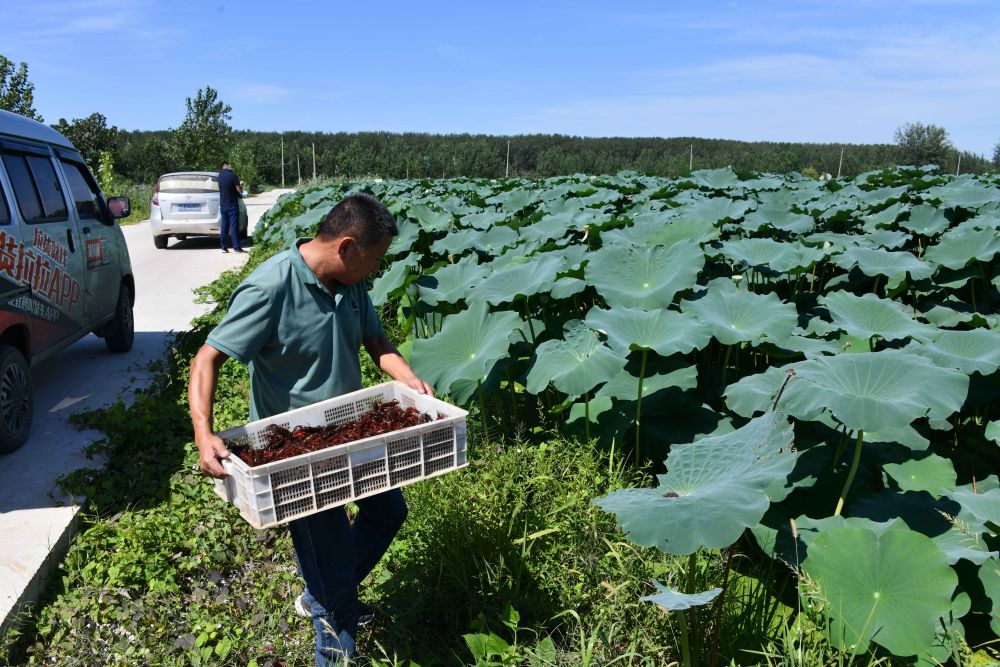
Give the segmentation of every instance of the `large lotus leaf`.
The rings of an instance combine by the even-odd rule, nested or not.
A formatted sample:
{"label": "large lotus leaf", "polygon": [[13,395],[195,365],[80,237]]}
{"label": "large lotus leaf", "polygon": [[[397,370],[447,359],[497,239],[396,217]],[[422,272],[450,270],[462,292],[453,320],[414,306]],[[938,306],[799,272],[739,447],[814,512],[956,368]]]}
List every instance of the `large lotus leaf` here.
{"label": "large lotus leaf", "polygon": [[667,307],[678,292],[691,288],[695,285],[698,274],[704,266],[705,258],[701,248],[692,241],[684,241],[667,248],[658,247],[634,250],[619,246],[607,246],[593,253],[585,269],[587,283],[594,286],[609,306],[621,306],[653,309]]}
{"label": "large lotus leaf", "polygon": [[940,496],[944,490],[951,490],[957,482],[957,477],[953,464],[949,460],[939,456],[932,454],[922,459],[911,459],[898,464],[884,464],[884,470],[897,484],[902,491],[926,491],[936,497]]}
{"label": "large lotus leaf", "polygon": [[1000,635],[1000,565],[995,561],[991,561],[983,564],[980,569],[979,577],[984,589],[985,594],[991,603],[990,616],[990,626],[995,634]]}
{"label": "large lotus leaf", "polygon": [[490,313],[485,303],[477,303],[464,311],[445,318],[442,329],[429,339],[416,339],[413,344],[411,365],[416,373],[431,384],[440,393],[449,394],[456,382],[463,380],[473,383],[485,379],[498,361],[508,355],[510,333],[521,327],[521,319],[516,313],[505,311]]}
{"label": "large lotus leaf", "polygon": [[835,341],[813,338],[806,336],[798,335],[794,334],[776,344],[781,350],[798,353],[807,358],[830,354],[836,354],[843,351],[842,347]]}
{"label": "large lotus leaf", "polygon": [[550,296],[554,299],[565,299],[581,292],[587,287],[586,283],[580,279],[566,276],[558,279],[551,285]]}
{"label": "large lotus leaf", "polygon": [[908,219],[902,220],[897,224],[915,233],[929,237],[937,236],[949,227],[950,222],[945,216],[944,212],[933,206],[923,204],[911,207]]}
{"label": "large lotus leaf", "polygon": [[901,214],[908,210],[909,207],[905,204],[897,202],[877,212],[863,216],[865,223],[865,229],[870,231],[880,227],[885,227],[892,226]]}
{"label": "large lotus leaf", "polygon": [[462,227],[480,230],[488,230],[496,226],[502,226],[501,223],[508,218],[506,213],[490,210],[486,210],[463,214],[459,221]]}
{"label": "large lotus leaf", "polygon": [[962,268],[972,261],[988,262],[1000,252],[1000,238],[996,230],[988,229],[981,230],[966,230],[956,234],[948,233],[942,236],[938,243],[927,248],[924,256],[929,262],[933,262],[952,269],[958,269]]}
{"label": "large lotus leaf", "polygon": [[557,274],[564,267],[565,259],[561,255],[547,254],[516,258],[505,266],[488,275],[477,285],[471,288],[466,296],[468,301],[486,301],[494,305],[510,302],[518,296],[528,296],[548,291]]}
{"label": "large lotus leaf", "polygon": [[936,267],[920,260],[908,252],[893,252],[881,249],[850,246],[842,253],[831,257],[834,263],[845,270],[849,270],[855,266],[863,273],[868,276],[894,276],[907,272],[915,281],[930,277],[935,271]]}
{"label": "large lotus leaf", "polygon": [[503,211],[509,214],[514,214],[518,213],[531,204],[539,200],[539,193],[525,188],[516,188],[509,191],[499,193],[487,199],[486,202],[492,204],[499,204]]}
{"label": "large lotus leaf", "polygon": [[922,313],[924,318],[932,324],[938,327],[953,327],[972,321],[977,315],[971,311],[971,306],[950,295],[943,303],[936,303]]}
{"label": "large lotus leaf", "polygon": [[750,231],[755,231],[761,228],[771,228],[795,234],[804,234],[812,231],[816,225],[815,220],[810,216],[793,212],[787,209],[775,209],[768,208],[757,210],[747,215],[741,226]]}
{"label": "large lotus leaf", "polygon": [[887,530],[880,535],[869,529],[842,527],[828,530],[819,535],[810,547],[803,569],[818,585],[824,601],[824,612],[832,622],[830,641],[841,650],[867,651],[869,642],[874,641],[900,657],[922,654],[933,645],[940,618],[947,617],[952,605],[951,599],[958,582],[957,574],[950,566],[943,552],[927,536],[908,530]]}
{"label": "large lotus leaf", "polygon": [[761,373],[749,375],[730,385],[725,390],[724,395],[727,407],[740,416],[747,417],[769,410],[776,395],[784,382],[788,371],[794,366],[790,364],[779,368],[772,366]]}
{"label": "large lotus leaf", "polygon": [[747,211],[754,207],[754,203],[743,200],[734,200],[723,197],[714,197],[700,200],[685,208],[684,217],[715,223],[728,219],[735,220],[743,217]]}
{"label": "large lotus leaf", "polygon": [[714,588],[704,592],[693,594],[688,594],[673,590],[654,581],[658,594],[641,597],[642,601],[654,602],[666,611],[681,611],[708,604],[714,600],[721,592],[722,588]]}
{"label": "large lotus leaf", "polygon": [[434,210],[424,204],[418,204],[410,207],[407,211],[407,215],[416,220],[423,230],[432,233],[445,231],[451,229],[454,223],[454,216],[448,212]]}
{"label": "large lotus leaf", "polygon": [[988,423],[984,432],[985,438],[997,444],[1000,444],[1000,421],[992,421]]}
{"label": "large lotus leaf", "polygon": [[553,240],[564,239],[569,231],[581,231],[587,226],[599,222],[603,217],[601,213],[591,210],[573,210],[561,213],[547,215],[535,224],[520,228],[519,232],[522,237],[528,240],[543,243]]}
{"label": "large lotus leaf", "polygon": [[882,229],[878,229],[857,237],[856,244],[861,246],[885,248],[890,250],[900,248],[906,245],[912,238],[910,234],[896,230]]}
{"label": "large lotus leaf", "polygon": [[713,336],[722,344],[729,345],[744,341],[756,342],[766,339],[780,342],[788,337],[797,324],[797,312],[794,304],[783,303],[774,293],[760,295],[739,289],[730,279],[717,279],[711,283],[706,294],[699,299],[681,302],[681,310],[686,314],[691,314],[708,325]]}
{"label": "large lotus leaf", "polygon": [[796,378],[790,383],[783,397],[785,409],[792,415],[804,419],[812,419],[816,413],[825,408],[851,430],[879,431],[908,425],[917,418],[944,419],[960,409],[968,393],[969,377],[961,372],[940,367],[925,358],[904,351],[888,350],[874,353],[850,354],[813,358],[795,366]]}
{"label": "large lotus leaf", "polygon": [[649,235],[644,245],[653,246],[659,245],[670,246],[688,240],[701,244],[718,239],[722,232],[712,222],[684,217],[672,220],[665,224],[659,224],[655,232]]}
{"label": "large lotus leaf", "polygon": [[375,306],[379,306],[385,303],[392,296],[396,296],[395,292],[403,286],[413,267],[419,266],[422,259],[421,254],[413,253],[403,258],[393,261],[389,269],[375,279],[369,292],[370,297]]}
{"label": "large lotus leaf", "polygon": [[921,340],[929,338],[935,331],[931,326],[915,321],[907,308],[901,304],[869,293],[859,297],[845,291],[837,291],[818,298],[819,304],[825,306],[831,315],[833,326],[853,336],[861,338],[870,338],[877,335],[888,341],[910,338]]}
{"label": "large lotus leaf", "polygon": [[498,225],[485,232],[475,229],[468,229],[450,233],[434,242],[431,247],[432,252],[439,255],[462,255],[473,249],[493,255],[499,255],[504,248],[516,245],[519,240],[518,233],[509,227]]}
{"label": "large lotus leaf", "polygon": [[535,361],[526,378],[526,391],[537,395],[551,383],[560,391],[570,396],[580,396],[617,375],[625,366],[627,360],[602,344],[596,333],[578,320],[566,323],[563,340],[550,340],[543,343],[537,348]]}
{"label": "large lotus leaf", "polygon": [[471,288],[483,280],[488,270],[488,265],[478,265],[478,258],[474,255],[470,255],[463,258],[456,263],[444,266],[432,273],[421,276],[417,282],[419,299],[423,302],[433,306],[439,303],[455,303],[466,298]]}
{"label": "large lotus leaf", "polygon": [[948,208],[959,207],[971,210],[975,210],[987,204],[1000,200],[1000,189],[985,184],[972,179],[959,178],[949,183],[930,188],[923,193],[924,199],[935,199],[941,202],[941,205]]}
{"label": "large lotus leaf", "polygon": [[[747,238],[734,241],[729,241],[721,243],[721,251],[723,255],[736,264],[741,264],[751,267],[764,267],[776,272],[788,272],[795,269],[811,266],[812,261],[806,260],[803,256],[804,247],[791,243],[781,242],[766,238]],[[808,249],[810,253],[817,252],[813,249]],[[822,258],[822,253],[818,256]]]}
{"label": "large lotus leaf", "polygon": [[400,233],[394,237],[389,247],[386,252],[386,256],[390,257],[394,257],[405,253],[409,253],[413,245],[419,238],[421,230],[418,224],[399,224],[398,227]]}
{"label": "large lotus leaf", "polygon": [[608,344],[614,350],[625,357],[632,349],[640,348],[651,349],[665,357],[678,352],[687,353],[706,346],[710,338],[708,327],[696,318],[687,317],[678,312],[661,309],[650,311],[619,306],[608,310],[595,307],[590,310],[585,319],[586,324],[606,335]]}
{"label": "large lotus leaf", "polygon": [[[947,497],[961,505],[963,511],[962,516],[969,516],[969,523],[977,523],[981,526],[991,527],[988,525],[1000,526],[1000,489],[992,489],[980,492],[969,488],[963,488],[948,493]],[[990,529],[995,531],[996,527]]]}
{"label": "large lotus leaf", "polygon": [[751,421],[741,428],[724,435],[707,437],[694,443],[673,446],[666,460],[667,473],[659,476],[659,487],[654,489],[628,489],[616,491],[594,502],[604,510],[617,515],[618,523],[634,542],[642,546],[654,546],[667,553],[686,556],[702,548],[725,548],[735,542],[746,528],[757,524],[772,502],[784,499],[786,482],[799,454],[791,447],[793,436],[791,425],[780,412],[770,412]]}
{"label": "large lotus leaf", "polygon": [[687,179],[696,184],[711,189],[724,189],[739,185],[740,181],[739,177],[731,167],[727,167],[717,169],[693,171]]}
{"label": "large lotus leaf", "polygon": [[1000,331],[979,328],[965,331],[944,331],[932,342],[910,344],[906,349],[912,349],[915,353],[927,356],[939,365],[960,370],[968,374],[978,372],[985,376],[996,372],[1000,366]]}
{"label": "large lotus leaf", "polygon": [[[667,388],[678,388],[683,390],[694,389],[697,385],[697,366],[688,366],[668,373],[656,374],[643,378],[642,390],[644,398]],[[595,397],[609,397],[617,400],[634,401],[638,399],[639,378],[632,375],[626,370],[622,370],[596,392]]]}

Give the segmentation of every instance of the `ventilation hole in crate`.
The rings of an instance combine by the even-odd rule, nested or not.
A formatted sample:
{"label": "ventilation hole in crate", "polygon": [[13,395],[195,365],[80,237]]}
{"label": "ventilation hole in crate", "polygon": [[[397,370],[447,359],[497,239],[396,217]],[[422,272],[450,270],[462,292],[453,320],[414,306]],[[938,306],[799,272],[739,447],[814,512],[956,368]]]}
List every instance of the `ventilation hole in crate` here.
{"label": "ventilation hole in crate", "polygon": [[355,480],[360,480],[375,476],[384,476],[386,469],[386,463],[385,459],[377,459],[353,467],[353,476]]}
{"label": "ventilation hole in crate", "polygon": [[353,404],[346,404],[330,408],[324,411],[324,420],[327,425],[334,424],[342,424],[353,420],[357,417]]}
{"label": "ventilation hole in crate", "polygon": [[311,507],[312,499],[312,486],[309,480],[280,488],[276,488],[272,491],[274,499],[275,505],[278,506],[298,501],[303,498],[307,498]]}
{"label": "ventilation hole in crate", "polygon": [[[252,439],[252,449],[259,449],[267,445],[267,440],[266,435],[271,424],[268,424],[257,427],[254,433],[249,434]],[[281,422],[273,422],[273,425],[289,430],[291,427],[289,421],[285,421]]]}
{"label": "ventilation hole in crate", "polygon": [[315,509],[312,495],[305,498],[284,504],[276,505],[275,510],[276,521],[280,521],[310,512]]}
{"label": "ventilation hole in crate", "polygon": [[390,484],[393,486],[399,485],[407,481],[421,478],[421,467],[418,459],[416,463],[410,467],[406,468],[398,468],[390,471]]}
{"label": "ventilation hole in crate", "polygon": [[231,439],[225,440],[224,443],[227,448],[231,449],[237,447],[255,447],[255,441],[251,435],[246,434]]}
{"label": "ventilation hole in crate", "polygon": [[405,452],[391,457],[389,463],[389,469],[390,473],[409,468],[413,466],[419,466],[421,459],[421,453],[419,449],[409,452]]}
{"label": "ventilation hole in crate", "polygon": [[424,473],[427,477],[436,472],[449,469],[454,468],[454,458],[449,452],[449,455],[432,460],[426,460],[424,467]]}
{"label": "ventilation hole in crate", "polygon": [[393,468],[392,460],[399,456],[404,455],[411,452],[415,452],[419,455],[421,444],[419,435],[402,438],[387,442],[387,450],[390,461],[390,469]]}
{"label": "ventilation hole in crate", "polygon": [[387,479],[383,476],[379,476],[361,480],[355,480],[355,496],[360,497],[371,492],[388,487]]}
{"label": "ventilation hole in crate", "polygon": [[317,503],[318,509],[341,504],[351,499],[351,490],[350,485],[336,488],[317,494]]}
{"label": "ventilation hole in crate", "polygon": [[276,488],[283,485],[304,480],[308,480],[310,476],[308,463],[290,468],[273,472],[271,473],[270,478],[272,488]]}
{"label": "ventilation hole in crate", "polygon": [[454,428],[451,425],[423,433],[423,441],[426,446],[444,443],[451,443],[454,439]]}
{"label": "ventilation hole in crate", "polygon": [[342,454],[312,462],[312,467],[314,476],[324,475],[336,471],[346,471],[348,466],[347,456]]}
{"label": "ventilation hole in crate", "polygon": [[349,478],[348,471],[344,470],[326,474],[321,476],[314,477],[314,484],[317,492],[323,492],[333,488],[338,488],[344,486],[349,485]]}

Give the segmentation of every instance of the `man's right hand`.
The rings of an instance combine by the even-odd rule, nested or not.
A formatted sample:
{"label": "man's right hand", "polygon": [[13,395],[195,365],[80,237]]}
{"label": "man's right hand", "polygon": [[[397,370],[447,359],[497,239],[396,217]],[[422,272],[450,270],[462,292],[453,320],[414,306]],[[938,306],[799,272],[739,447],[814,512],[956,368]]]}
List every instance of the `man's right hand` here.
{"label": "man's right hand", "polygon": [[199,459],[199,465],[202,472],[211,477],[220,479],[229,476],[222,465],[222,459],[229,458],[230,453],[224,444],[223,440],[216,435],[212,434],[203,438],[197,442],[200,456]]}

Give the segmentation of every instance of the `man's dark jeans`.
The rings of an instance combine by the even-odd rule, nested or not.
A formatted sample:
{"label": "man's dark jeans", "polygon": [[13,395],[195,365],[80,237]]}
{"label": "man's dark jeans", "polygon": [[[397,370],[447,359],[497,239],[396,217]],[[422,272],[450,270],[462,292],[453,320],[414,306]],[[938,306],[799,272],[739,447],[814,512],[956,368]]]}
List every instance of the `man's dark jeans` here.
{"label": "man's dark jeans", "polygon": [[239,234],[239,209],[237,204],[230,206],[220,206],[220,245],[223,250],[227,249],[227,233],[231,236],[233,249],[237,250],[241,249]]}
{"label": "man's dark jeans", "polygon": [[288,523],[300,569],[306,584],[305,600],[311,608],[316,637],[316,660],[319,667],[341,663],[345,657],[353,657],[358,623],[358,586],[382,557],[406,518],[407,510],[401,490],[392,490],[356,501],[359,511],[352,525],[343,507],[336,507]]}

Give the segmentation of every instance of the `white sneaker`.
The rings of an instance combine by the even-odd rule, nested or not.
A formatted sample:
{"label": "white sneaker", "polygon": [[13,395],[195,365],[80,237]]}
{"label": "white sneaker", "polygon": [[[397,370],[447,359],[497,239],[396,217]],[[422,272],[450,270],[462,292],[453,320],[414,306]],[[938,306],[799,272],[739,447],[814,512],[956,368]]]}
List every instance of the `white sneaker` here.
{"label": "white sneaker", "polygon": [[[360,628],[368,625],[375,619],[375,609],[363,602],[359,601],[359,613],[358,624]],[[296,599],[294,603],[294,609],[297,615],[304,618],[312,618],[311,608],[304,598],[304,594],[300,594]]]}

